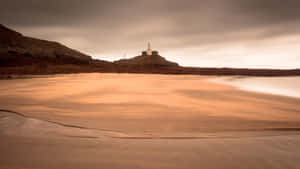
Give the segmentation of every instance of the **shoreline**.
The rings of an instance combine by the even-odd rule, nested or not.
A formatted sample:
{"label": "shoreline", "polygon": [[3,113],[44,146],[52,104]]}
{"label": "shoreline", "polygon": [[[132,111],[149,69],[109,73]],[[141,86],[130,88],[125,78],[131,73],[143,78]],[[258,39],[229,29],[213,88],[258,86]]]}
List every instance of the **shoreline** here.
{"label": "shoreline", "polygon": [[235,75],[227,74],[229,75],[223,74],[225,75],[215,74],[204,74],[184,73],[157,73],[137,72],[71,72],[69,73],[64,72],[60,73],[55,73],[35,74],[0,74],[0,80],[20,79],[42,78],[49,77],[53,77],[59,75],[70,75],[89,74],[98,74],[96,73],[103,74],[122,74],[145,75],[174,75],[183,76],[187,75],[200,76],[207,76],[214,77],[212,76],[219,77],[227,77],[244,78],[251,78],[255,77],[260,78],[272,78],[276,77],[280,78],[289,77],[300,77],[300,75],[275,75],[270,76],[266,75],[267,76],[263,76],[257,75],[259,76],[253,75]]}
{"label": "shoreline", "polygon": [[39,65],[28,66],[4,67],[0,67],[0,79],[9,79],[15,76],[32,75],[48,75],[67,74],[90,73],[106,73],[145,74],[154,74],[177,75],[192,75],[215,76],[240,76],[263,77],[281,77],[300,76],[300,69],[259,69],[237,68],[213,68],[189,67],[173,66],[149,65],[121,65],[113,63],[108,63],[105,65],[99,65],[95,64],[79,65],[66,64],[60,65],[52,65],[50,64],[44,67],[38,66]]}
{"label": "shoreline", "polygon": [[261,77],[241,76],[237,76],[233,77],[220,77],[212,79],[209,81],[219,84],[229,85],[237,88],[241,90],[260,93],[267,94],[275,95],[279,96],[290,97],[299,99],[300,97],[300,88],[295,85],[299,83],[300,81],[300,77],[298,76],[292,76],[286,77],[288,76],[280,77]]}

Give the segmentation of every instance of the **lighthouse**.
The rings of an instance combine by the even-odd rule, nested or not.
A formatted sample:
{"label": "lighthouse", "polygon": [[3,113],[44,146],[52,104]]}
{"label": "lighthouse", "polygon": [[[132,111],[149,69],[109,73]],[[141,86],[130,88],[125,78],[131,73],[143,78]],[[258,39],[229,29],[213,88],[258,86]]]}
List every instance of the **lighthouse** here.
{"label": "lighthouse", "polygon": [[151,48],[151,44],[149,42],[148,44],[148,49],[144,51],[142,51],[142,56],[155,56],[159,55],[158,51],[153,50],[155,51],[153,51]]}
{"label": "lighthouse", "polygon": [[148,43],[147,55],[149,56],[153,54],[152,53],[151,45],[152,44]]}

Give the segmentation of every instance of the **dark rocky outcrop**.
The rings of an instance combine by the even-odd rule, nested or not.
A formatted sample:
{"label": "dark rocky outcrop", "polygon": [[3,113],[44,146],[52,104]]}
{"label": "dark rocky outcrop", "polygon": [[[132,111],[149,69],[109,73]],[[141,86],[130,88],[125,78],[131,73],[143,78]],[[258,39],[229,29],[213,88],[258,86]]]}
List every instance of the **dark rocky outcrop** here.
{"label": "dark rocky outcrop", "polygon": [[92,59],[91,57],[75,50],[69,48],[59,43],[27,37],[22,35],[22,34],[8,28],[0,24],[0,66],[21,66],[34,64],[44,62],[42,63],[63,64],[88,64]]}
{"label": "dark rocky outcrop", "polygon": [[141,66],[148,66],[146,67],[153,66],[169,66],[176,67],[180,66],[176,63],[175,62],[171,62],[167,60],[163,57],[157,54],[153,54],[151,55],[142,55],[134,57],[130,59],[122,59],[114,62],[115,64],[124,65]]}

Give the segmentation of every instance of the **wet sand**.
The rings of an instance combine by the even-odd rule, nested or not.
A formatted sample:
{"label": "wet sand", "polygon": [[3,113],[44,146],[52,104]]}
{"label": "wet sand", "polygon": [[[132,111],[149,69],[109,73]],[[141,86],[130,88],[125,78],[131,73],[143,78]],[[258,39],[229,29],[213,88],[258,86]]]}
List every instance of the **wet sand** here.
{"label": "wet sand", "polygon": [[298,168],[300,159],[300,99],[298,98],[243,91],[231,86],[214,83],[210,79],[216,77],[196,76],[112,74],[78,74],[52,76],[45,78],[1,80],[0,87],[0,166],[8,168],[34,168],[38,169],[47,168],[83,168],[87,169],[92,168]]}

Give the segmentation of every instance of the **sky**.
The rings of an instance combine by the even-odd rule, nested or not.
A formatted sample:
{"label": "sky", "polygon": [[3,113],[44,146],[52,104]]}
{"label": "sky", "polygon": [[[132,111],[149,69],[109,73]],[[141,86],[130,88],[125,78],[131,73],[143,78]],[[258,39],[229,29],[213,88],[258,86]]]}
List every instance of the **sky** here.
{"label": "sky", "polygon": [[105,60],[114,60],[136,56],[148,47],[146,43],[150,42],[154,50],[158,50],[162,56],[183,66],[214,67],[261,68],[279,68],[283,69],[300,68],[300,0],[294,0],[84,0],[23,0],[1,0],[0,11],[0,22],[5,25],[25,35],[60,42],[70,47],[90,55],[94,58]]}

